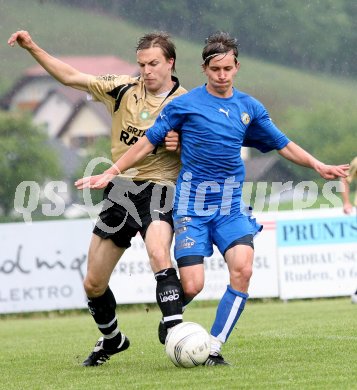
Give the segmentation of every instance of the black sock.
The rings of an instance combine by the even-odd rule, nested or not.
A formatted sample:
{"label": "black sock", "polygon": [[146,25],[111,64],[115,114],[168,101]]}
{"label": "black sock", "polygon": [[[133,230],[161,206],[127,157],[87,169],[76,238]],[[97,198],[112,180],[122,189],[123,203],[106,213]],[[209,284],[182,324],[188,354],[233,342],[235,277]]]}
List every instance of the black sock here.
{"label": "black sock", "polygon": [[118,325],[116,317],[116,303],[115,298],[109,286],[102,296],[94,298],[88,298],[88,304],[89,310],[95,321],[97,325],[99,330],[104,336],[108,336],[113,335],[113,339],[117,335],[118,331]]}
{"label": "black sock", "polygon": [[194,298],[189,298],[184,295],[183,304],[183,310],[185,310],[187,306],[193,299]]}
{"label": "black sock", "polygon": [[103,343],[103,348],[108,350],[115,349],[120,345],[123,336],[121,332],[120,331],[117,335],[110,339],[104,338]]}
{"label": "black sock", "polygon": [[157,282],[156,292],[156,296],[157,302],[160,308],[163,315],[163,319],[165,324],[167,328],[174,326],[182,322],[182,315],[183,293],[182,287],[177,275],[175,268],[168,268],[155,273],[155,278]]}

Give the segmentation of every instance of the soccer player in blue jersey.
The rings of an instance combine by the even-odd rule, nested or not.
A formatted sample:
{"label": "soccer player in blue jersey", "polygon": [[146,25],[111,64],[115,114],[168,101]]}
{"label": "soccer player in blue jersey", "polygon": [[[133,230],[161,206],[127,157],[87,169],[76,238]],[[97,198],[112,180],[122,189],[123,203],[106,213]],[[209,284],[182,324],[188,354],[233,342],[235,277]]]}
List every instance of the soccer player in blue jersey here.
{"label": "soccer player in blue jersey", "polygon": [[160,144],[172,128],[180,134],[182,167],[177,182],[173,213],[175,229],[175,254],[187,303],[202,290],[204,283],[204,258],[213,254],[213,244],[217,246],[226,261],[230,277],[229,284],[219,303],[211,332],[211,351],[205,365],[221,365],[228,364],[221,355],[221,345],[225,343],[244,309],[248,296],[248,288],[252,273],[254,246],[253,238],[263,228],[248,213],[241,200],[245,171],[241,153],[241,146],[254,147],[264,153],[275,149],[283,157],[297,164],[314,169],[326,180],[347,176],[348,165],[330,166],[319,161],[285,136],[273,123],[263,105],[257,100],[233,87],[234,78],[239,69],[237,41],[224,32],[218,32],[209,37],[202,54],[203,61],[202,68],[207,77],[207,83],[175,99],[164,108],[155,123],[137,143],[109,169],[101,175],[81,179],[75,183],[78,188],[100,188],[119,173],[124,171],[153,151],[156,145]]}

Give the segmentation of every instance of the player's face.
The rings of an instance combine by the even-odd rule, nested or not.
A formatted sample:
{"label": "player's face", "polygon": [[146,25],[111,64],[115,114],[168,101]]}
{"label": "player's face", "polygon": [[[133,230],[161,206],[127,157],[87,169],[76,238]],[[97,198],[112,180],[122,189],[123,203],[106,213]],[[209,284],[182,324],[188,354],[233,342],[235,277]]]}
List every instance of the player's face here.
{"label": "player's face", "polygon": [[173,59],[167,60],[164,55],[161,48],[157,47],[154,47],[137,51],[137,60],[140,70],[141,75],[144,81],[146,87],[149,92],[153,94],[159,94],[171,90],[172,86],[171,75],[171,71],[174,61]]}
{"label": "player's face", "polygon": [[232,90],[234,78],[239,69],[240,64],[235,62],[235,59],[233,51],[231,51],[226,54],[219,55],[211,59],[208,65],[203,67],[203,68],[208,80],[207,85],[207,90],[212,94],[219,97],[228,97],[232,95]]}

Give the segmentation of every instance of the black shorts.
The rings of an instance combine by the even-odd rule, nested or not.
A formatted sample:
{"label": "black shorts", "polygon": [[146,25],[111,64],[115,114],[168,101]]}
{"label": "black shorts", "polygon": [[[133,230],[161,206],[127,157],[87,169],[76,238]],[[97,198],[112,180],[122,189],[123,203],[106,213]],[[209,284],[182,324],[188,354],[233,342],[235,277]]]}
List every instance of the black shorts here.
{"label": "black shorts", "polygon": [[110,238],[118,247],[129,248],[131,239],[139,232],[144,239],[148,227],[152,221],[158,220],[168,222],[173,229],[172,214],[172,210],[174,191],[174,187],[160,185],[152,182],[144,181],[133,181],[117,177],[106,187],[103,197],[104,203],[96,224],[94,228],[93,233],[105,239]]}

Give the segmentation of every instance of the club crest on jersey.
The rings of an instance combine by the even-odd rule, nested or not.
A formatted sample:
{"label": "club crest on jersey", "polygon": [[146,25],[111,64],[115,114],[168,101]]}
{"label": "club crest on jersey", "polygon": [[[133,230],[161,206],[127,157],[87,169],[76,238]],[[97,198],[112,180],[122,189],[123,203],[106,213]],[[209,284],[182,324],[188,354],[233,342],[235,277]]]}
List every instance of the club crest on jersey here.
{"label": "club crest on jersey", "polygon": [[150,118],[150,112],[146,109],[144,109],[144,110],[140,112],[140,116],[141,120],[146,120]]}
{"label": "club crest on jersey", "polygon": [[250,123],[251,119],[249,114],[245,112],[244,111],[241,115],[241,119],[244,125],[248,125]]}

